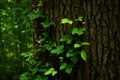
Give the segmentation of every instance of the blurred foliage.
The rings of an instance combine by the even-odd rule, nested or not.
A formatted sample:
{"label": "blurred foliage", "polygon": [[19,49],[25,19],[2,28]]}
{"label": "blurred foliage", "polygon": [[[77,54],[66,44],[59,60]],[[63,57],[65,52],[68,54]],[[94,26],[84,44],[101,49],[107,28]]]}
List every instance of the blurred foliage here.
{"label": "blurred foliage", "polygon": [[25,65],[23,65],[24,58],[20,55],[21,53],[26,52],[27,52],[33,49],[32,40],[32,34],[33,30],[31,25],[32,23],[32,21],[28,15],[32,12],[31,7],[31,0],[0,0],[0,32],[0,80],[18,80],[19,75],[23,73],[22,72],[26,71]]}

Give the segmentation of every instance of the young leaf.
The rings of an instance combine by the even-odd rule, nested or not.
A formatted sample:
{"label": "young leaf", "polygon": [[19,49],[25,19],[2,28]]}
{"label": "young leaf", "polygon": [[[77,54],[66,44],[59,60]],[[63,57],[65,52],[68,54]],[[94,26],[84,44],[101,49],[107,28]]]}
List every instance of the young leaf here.
{"label": "young leaf", "polygon": [[81,17],[77,17],[79,18],[75,20],[77,21],[83,21],[83,16],[79,16]]}
{"label": "young leaf", "polygon": [[45,75],[49,75],[52,74],[53,70],[54,71],[56,70],[53,68],[51,68],[45,72]]}
{"label": "young leaf", "polygon": [[49,70],[45,72],[45,75],[49,75],[53,73],[51,72],[53,71]]}
{"label": "young leaf", "polygon": [[73,23],[72,19],[71,21],[70,19],[68,23],[72,25]]}
{"label": "young leaf", "polygon": [[74,43],[74,48],[78,48],[82,45],[76,43],[75,45]]}
{"label": "young leaf", "polygon": [[57,71],[53,71],[52,74],[52,76],[55,76],[57,73]]}
{"label": "young leaf", "polygon": [[90,45],[90,43],[86,42],[82,42],[81,45]]}
{"label": "young leaf", "polygon": [[81,52],[81,57],[85,62],[87,59],[87,55],[85,51],[83,49]]}
{"label": "young leaf", "polygon": [[62,70],[66,68],[67,67],[67,63],[62,63],[60,67],[60,70]]}
{"label": "young leaf", "polygon": [[65,19],[62,19],[61,23],[63,24],[68,23],[69,20],[67,18],[63,18]]}
{"label": "young leaf", "polygon": [[73,21],[66,18],[62,19],[61,23],[64,24],[69,23],[67,24],[72,24],[73,22]]}

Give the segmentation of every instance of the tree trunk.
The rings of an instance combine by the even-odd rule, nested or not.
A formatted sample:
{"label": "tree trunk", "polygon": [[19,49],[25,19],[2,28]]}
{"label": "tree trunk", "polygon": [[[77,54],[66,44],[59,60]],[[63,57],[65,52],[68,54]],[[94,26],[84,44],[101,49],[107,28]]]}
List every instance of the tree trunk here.
{"label": "tree trunk", "polygon": [[[80,16],[84,16],[84,21],[86,22],[87,30],[86,35],[84,39],[89,42],[90,42],[90,46],[85,48],[87,51],[88,56],[87,63],[82,62],[82,61],[77,65],[75,70],[73,74],[69,76],[59,76],[61,77],[65,80],[120,80],[120,51],[119,53],[120,49],[120,22],[119,24],[120,18],[120,14],[119,10],[120,6],[120,1],[118,0],[74,0],[45,0],[44,4],[43,5],[43,10],[47,17],[46,20],[55,22],[55,25],[53,29],[52,27],[52,34],[51,36],[55,42],[56,41],[59,45],[59,40],[62,35],[69,34],[70,32],[70,27],[67,25],[64,26],[60,24],[60,20],[63,18],[68,18],[72,20],[74,20],[78,17]],[[37,33],[39,32],[36,27],[35,32],[34,38],[36,38],[37,39],[40,35]],[[73,24],[73,26],[79,26],[79,24]],[[36,24],[37,22],[37,20],[35,20],[33,24],[35,23]],[[32,25],[35,27],[37,25]],[[77,68],[79,67],[80,69]]]}
{"label": "tree trunk", "polygon": [[[85,15],[85,20],[87,23],[88,30],[87,33],[86,38],[91,44],[88,49],[87,47],[88,53],[88,62],[87,67],[88,67],[87,71],[88,79],[86,79],[86,78],[85,74],[83,78],[84,80],[120,80],[120,45],[120,31],[119,33],[120,27],[120,22],[119,24],[120,16],[120,11],[119,13],[120,5],[120,1],[118,0],[91,0],[83,2],[84,9]],[[83,73],[85,73],[84,71]]]}

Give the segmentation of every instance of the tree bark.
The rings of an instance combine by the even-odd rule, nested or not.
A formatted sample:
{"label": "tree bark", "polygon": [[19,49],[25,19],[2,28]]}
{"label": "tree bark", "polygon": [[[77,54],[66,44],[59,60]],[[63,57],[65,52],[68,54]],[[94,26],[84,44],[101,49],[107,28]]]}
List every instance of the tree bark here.
{"label": "tree bark", "polygon": [[[117,22],[120,20],[120,11],[119,13],[120,5],[120,1],[118,0],[88,0],[90,1],[86,1],[82,4],[84,4],[85,20],[87,23],[88,30],[87,33],[86,38],[91,44],[89,48],[87,49],[88,51],[88,68],[87,72],[88,74],[88,78],[87,80],[119,80],[120,78],[120,58],[120,38],[120,31],[119,33],[120,27],[120,23]],[[86,77],[85,75],[83,79],[86,80]]]}
{"label": "tree bark", "polygon": [[[87,31],[85,35],[86,35],[84,39],[85,40],[91,43],[89,47],[85,47],[86,50],[88,55],[88,58],[86,63],[81,61],[80,62],[76,67],[75,72],[73,75],[67,76],[61,76],[59,77],[63,77],[64,80],[120,80],[120,51],[119,53],[120,49],[120,22],[119,24],[120,18],[120,10],[119,12],[120,6],[120,1],[118,0],[74,0],[45,0],[43,7],[44,13],[45,13],[47,17],[46,20],[55,22],[55,26],[52,29],[52,34],[51,36],[55,42],[60,43],[59,40],[61,36],[66,34],[70,34],[70,29],[69,25],[61,25],[60,23],[62,18],[68,18],[72,20],[74,20],[79,16],[84,16],[84,20],[86,23]],[[73,24],[73,26],[79,26],[79,24]],[[37,32],[35,36],[37,37],[39,36]],[[37,21],[33,22],[36,23],[36,22]]]}

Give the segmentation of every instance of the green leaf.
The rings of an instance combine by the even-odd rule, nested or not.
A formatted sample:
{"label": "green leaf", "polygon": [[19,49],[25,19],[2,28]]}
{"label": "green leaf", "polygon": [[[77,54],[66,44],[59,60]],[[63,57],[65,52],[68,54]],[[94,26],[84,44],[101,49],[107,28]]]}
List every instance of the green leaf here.
{"label": "green leaf", "polygon": [[82,42],[81,45],[90,45],[90,43],[86,42]]}
{"label": "green leaf", "polygon": [[68,23],[69,20],[67,18],[63,18],[65,19],[62,19],[61,23],[63,24]]}
{"label": "green leaf", "polygon": [[81,17],[77,17],[79,18],[75,20],[77,21],[83,21],[83,16],[79,16]]}
{"label": "green leaf", "polygon": [[34,74],[38,72],[40,70],[37,68],[33,68],[32,70],[32,74]]}
{"label": "green leaf", "polygon": [[71,21],[70,19],[68,23],[72,25],[73,23],[72,19]]}
{"label": "green leaf", "polygon": [[70,57],[74,56],[74,53],[72,51],[68,51],[66,54],[66,57]]}
{"label": "green leaf", "polygon": [[81,52],[81,57],[85,62],[87,59],[87,55],[85,51],[83,49]]}
{"label": "green leaf", "polygon": [[69,44],[73,41],[72,40],[71,36],[67,35],[65,35],[61,37],[60,40],[61,41],[66,41],[67,44]]}
{"label": "green leaf", "polygon": [[37,63],[34,59],[28,58],[25,60],[28,61],[29,64],[34,65]]}
{"label": "green leaf", "polygon": [[78,33],[78,28],[73,28],[72,30],[72,34],[76,34],[77,31]]}
{"label": "green leaf", "polygon": [[63,49],[64,47],[64,45],[58,45],[56,48],[59,50]]}
{"label": "green leaf", "polygon": [[39,80],[43,77],[39,76],[38,76],[34,79],[37,80]]}
{"label": "green leaf", "polygon": [[63,61],[63,57],[59,57],[60,62],[62,62]]}
{"label": "green leaf", "polygon": [[33,53],[31,52],[26,52],[19,54],[24,57],[32,57],[33,55]]}
{"label": "green leaf", "polygon": [[52,53],[54,54],[58,52],[58,49],[53,49],[49,52]]}
{"label": "green leaf", "polygon": [[57,54],[60,54],[64,52],[64,45],[59,45],[55,48],[57,48]]}
{"label": "green leaf", "polygon": [[55,25],[54,24],[53,22],[41,22],[41,25],[45,28],[47,28],[51,26],[51,25]]}
{"label": "green leaf", "polygon": [[21,73],[19,80],[28,80],[28,73],[26,72],[22,74]]}
{"label": "green leaf", "polygon": [[71,60],[75,65],[77,63],[78,59],[78,58],[79,57],[75,56],[71,58]]}
{"label": "green leaf", "polygon": [[43,5],[43,1],[41,0],[39,0],[39,1],[37,5],[39,7],[41,7]]}
{"label": "green leaf", "polygon": [[67,63],[62,63],[60,67],[60,70],[62,70],[66,68],[67,67]]}
{"label": "green leaf", "polygon": [[39,15],[41,14],[32,12],[28,14],[28,17],[32,18],[30,19],[35,19],[41,16]]}
{"label": "green leaf", "polygon": [[73,21],[66,18],[65,18],[63,19],[62,19],[61,23],[64,24],[68,23],[69,24],[73,24]]}
{"label": "green leaf", "polygon": [[54,41],[53,43],[45,44],[46,49],[50,51],[53,47],[56,47],[56,43]]}
{"label": "green leaf", "polygon": [[52,74],[53,70],[54,71],[56,70],[53,68],[51,68],[45,72],[45,75],[49,75]]}
{"label": "green leaf", "polygon": [[45,41],[45,38],[41,38],[39,41],[41,42]]}
{"label": "green leaf", "polygon": [[70,74],[72,72],[72,68],[71,67],[67,67],[65,70],[66,73]]}
{"label": "green leaf", "polygon": [[61,41],[66,41],[67,36],[65,35],[61,37],[60,40]]}
{"label": "green leaf", "polygon": [[57,73],[57,71],[53,71],[52,74],[52,76],[55,76]]}
{"label": "green leaf", "polygon": [[81,27],[83,28],[74,28],[73,27],[72,32],[73,36],[75,34],[81,35],[84,34],[84,33],[86,29],[87,28]]}
{"label": "green leaf", "polygon": [[76,43],[75,45],[74,43],[74,48],[78,48],[82,46],[81,45]]}
{"label": "green leaf", "polygon": [[64,45],[57,45],[59,46],[55,46],[57,47],[49,52],[52,53],[54,54],[57,53],[57,55],[62,53],[63,51],[64,53]]}

